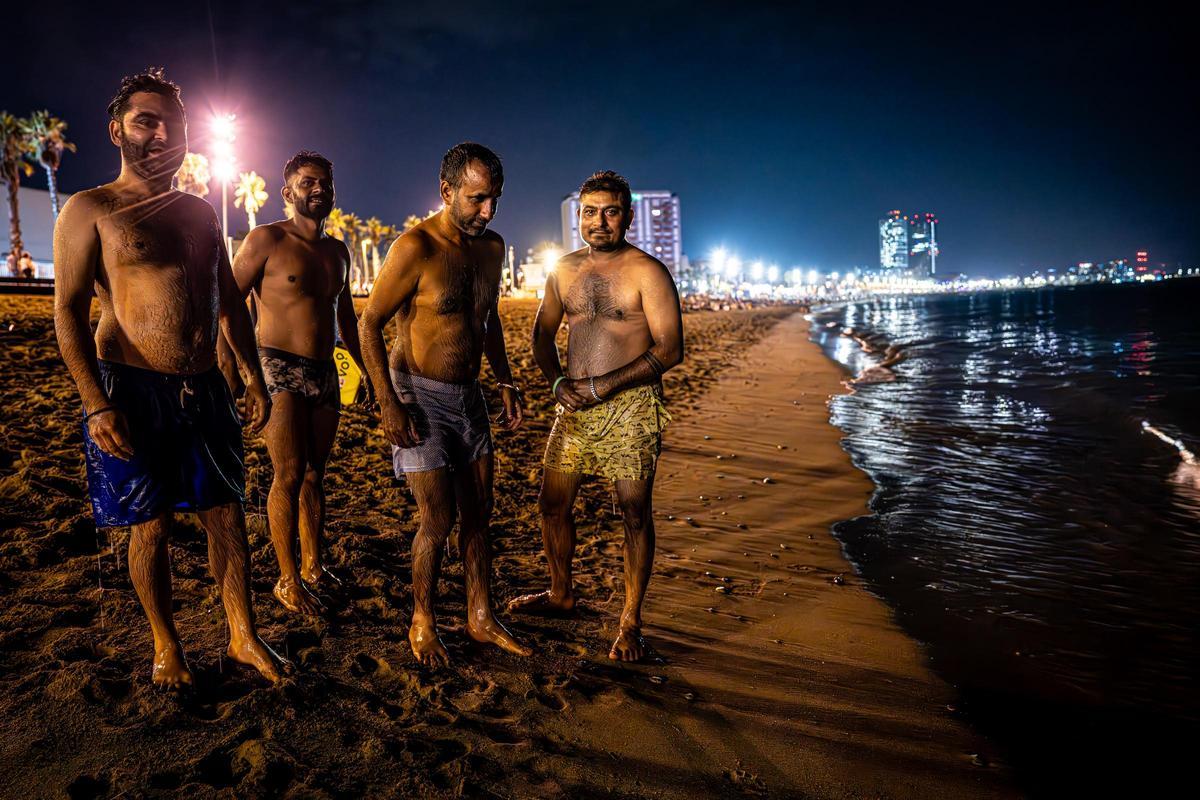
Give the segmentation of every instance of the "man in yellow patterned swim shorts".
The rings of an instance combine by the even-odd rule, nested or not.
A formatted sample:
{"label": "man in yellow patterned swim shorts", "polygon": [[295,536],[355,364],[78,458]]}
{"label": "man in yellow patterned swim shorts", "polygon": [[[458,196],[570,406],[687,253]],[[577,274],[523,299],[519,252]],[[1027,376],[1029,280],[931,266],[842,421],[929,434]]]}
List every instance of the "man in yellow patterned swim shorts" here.
{"label": "man in yellow patterned swim shorts", "polygon": [[[670,271],[658,260],[626,241],[625,235],[633,220],[631,191],[626,180],[612,171],[597,172],[581,185],[579,230],[587,246],[561,258],[549,278],[533,331],[533,353],[559,404],[546,450],[540,499],[543,540],[550,571],[550,589],[512,600],[509,609],[534,613],[569,613],[575,606],[571,571],[576,535],[572,509],[583,476],[597,475],[614,481],[623,516],[625,601],[617,637],[608,656],[614,660],[637,661],[645,655],[641,610],[652,567],[654,548],[652,490],[663,430],[670,419],[662,400],[661,374],[682,361],[683,341],[680,301]],[[563,372],[555,339],[565,316],[569,328],[567,370]]]}

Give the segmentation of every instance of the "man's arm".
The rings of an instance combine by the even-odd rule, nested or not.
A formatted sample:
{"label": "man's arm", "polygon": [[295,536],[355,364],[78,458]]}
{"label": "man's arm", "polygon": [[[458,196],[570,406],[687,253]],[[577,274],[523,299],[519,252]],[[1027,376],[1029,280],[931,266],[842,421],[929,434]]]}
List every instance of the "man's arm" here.
{"label": "man's arm", "polygon": [[419,232],[412,232],[397,239],[390,248],[358,324],[358,331],[362,357],[381,412],[383,430],[389,441],[400,447],[412,447],[420,441],[414,424],[401,403],[391,382],[383,329],[404,302],[413,298],[417,292],[423,255]]}
{"label": "man's arm", "polygon": [[355,312],[349,281],[349,252],[343,242],[342,249],[345,253],[347,268],[346,273],[347,277],[339,293],[337,301],[337,320],[340,336],[352,358],[364,375],[367,373],[360,343],[359,328],[359,319]]}
{"label": "man's arm", "polygon": [[[260,226],[249,233],[236,254],[232,267],[233,276],[240,296],[244,302],[253,287],[259,284],[264,274],[267,261],[274,247],[274,238],[268,226]],[[218,338],[218,364],[235,396],[239,396],[247,381],[238,374],[237,361],[232,346],[222,330]]]}
{"label": "man's arm", "polygon": [[628,388],[659,382],[664,372],[682,362],[684,348],[681,310],[676,286],[667,268],[656,260],[650,262],[641,272],[641,301],[653,343],[648,350],[623,366],[595,378],[596,391],[603,399]]}
{"label": "man's arm", "polygon": [[222,245],[219,249],[218,277],[219,309],[221,335],[231,348],[246,387],[245,402],[246,415],[253,431],[260,432],[269,420],[271,401],[266,388],[253,328],[243,295],[232,269],[225,249]]}
{"label": "man's arm", "polygon": [[105,453],[126,460],[133,456],[132,442],[123,413],[114,408],[101,383],[94,338],[90,326],[90,309],[96,269],[101,257],[101,243],[96,224],[97,210],[91,198],[81,194],[71,198],[64,206],[55,225],[54,238],[55,299],[54,308],[55,333],[62,357],[77,387],[84,409],[90,436]]}
{"label": "man's arm", "polygon": [[568,380],[558,381],[564,376],[556,339],[566,311],[558,291],[557,269],[548,276],[542,300],[536,313],[532,336],[532,349],[535,362],[551,386],[556,399],[570,411],[575,411],[588,403],[572,389]]}

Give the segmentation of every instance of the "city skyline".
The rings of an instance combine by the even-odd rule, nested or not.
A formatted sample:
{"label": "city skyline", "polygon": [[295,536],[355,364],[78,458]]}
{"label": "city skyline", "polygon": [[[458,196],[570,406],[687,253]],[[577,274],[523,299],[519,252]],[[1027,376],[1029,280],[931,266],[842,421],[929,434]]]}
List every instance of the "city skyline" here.
{"label": "city skyline", "polygon": [[[878,239],[870,224],[884,208],[937,209],[941,224],[938,272],[997,275],[1150,251],[1156,262],[1187,262],[1199,256],[1196,126],[1175,74],[1187,74],[1197,57],[1184,49],[1182,31],[1148,14],[1097,7],[1082,13],[1040,11],[1032,28],[1018,9],[970,10],[931,6],[924,22],[882,5],[867,26],[856,13],[653,3],[630,19],[593,24],[581,12],[545,2],[513,8],[418,6],[401,11],[366,1],[349,10],[268,3],[251,9],[216,0],[210,10],[187,7],[151,17],[81,5],[62,15],[53,37],[57,53],[86,52],[87,70],[71,57],[45,58],[43,37],[21,37],[13,61],[40,67],[6,87],[0,105],[17,115],[44,107],[67,120],[80,152],[67,155],[59,175],[65,193],[112,179],[118,154],[108,141],[103,108],[123,75],[159,63],[181,84],[189,107],[192,149],[205,153],[207,120],[216,111],[238,114],[240,163],[267,178],[270,197],[259,218],[278,218],[279,167],[298,148],[316,148],[335,160],[341,206],[397,222],[435,206],[437,160],[456,141],[475,138],[495,148],[506,162],[507,183],[495,229],[521,250],[559,236],[561,198],[597,168],[615,168],[635,185],[671,187],[689,212],[681,251],[696,260],[722,245],[753,258],[834,270],[878,264]],[[585,30],[605,40],[603,80],[576,34]]]}

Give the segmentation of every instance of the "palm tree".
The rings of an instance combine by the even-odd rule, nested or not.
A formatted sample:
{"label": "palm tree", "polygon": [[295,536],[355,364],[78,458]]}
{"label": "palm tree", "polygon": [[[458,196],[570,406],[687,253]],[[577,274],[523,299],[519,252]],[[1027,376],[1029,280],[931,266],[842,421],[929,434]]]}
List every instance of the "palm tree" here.
{"label": "palm tree", "polygon": [[364,271],[361,262],[361,244],[363,237],[363,222],[355,213],[344,213],[345,235],[344,241],[350,251],[351,259],[352,277],[351,281],[352,285],[362,286]]}
{"label": "palm tree", "polygon": [[202,198],[206,197],[209,192],[208,184],[211,179],[210,165],[207,157],[200,153],[190,152],[185,155],[179,170],[176,175],[177,188],[181,191]]}
{"label": "palm tree", "polygon": [[378,271],[380,247],[383,239],[386,235],[390,226],[384,225],[380,219],[374,216],[365,221],[364,225],[366,237],[370,243],[372,257],[370,267],[367,271],[368,275],[368,282],[373,282]]}
{"label": "palm tree", "polygon": [[0,182],[4,183],[7,189],[8,211],[10,227],[10,251],[19,259],[24,250],[20,227],[19,210],[19,185],[22,171],[27,177],[33,173],[33,167],[28,159],[32,157],[32,147],[26,125],[26,121],[15,117],[6,111],[0,111]]}
{"label": "palm tree", "polygon": [[32,112],[34,113],[25,122],[25,130],[30,139],[31,152],[39,164],[45,169],[53,214],[56,220],[59,212],[59,201],[56,174],[64,151],[76,152],[76,145],[65,138],[66,122],[53,116],[46,110]]}
{"label": "palm tree", "polygon": [[248,217],[249,229],[253,230],[256,226],[256,214],[268,200],[269,196],[265,189],[266,184],[263,178],[254,171],[239,174],[239,182],[235,192],[235,207],[244,206]]}
{"label": "palm tree", "polygon": [[327,218],[325,224],[325,232],[329,235],[340,240],[345,241],[346,222],[345,218],[346,214],[340,208],[334,207]]}
{"label": "palm tree", "polygon": [[407,216],[403,224],[403,232],[406,233],[410,230],[415,227],[423,221],[423,218],[417,215],[414,214]]}

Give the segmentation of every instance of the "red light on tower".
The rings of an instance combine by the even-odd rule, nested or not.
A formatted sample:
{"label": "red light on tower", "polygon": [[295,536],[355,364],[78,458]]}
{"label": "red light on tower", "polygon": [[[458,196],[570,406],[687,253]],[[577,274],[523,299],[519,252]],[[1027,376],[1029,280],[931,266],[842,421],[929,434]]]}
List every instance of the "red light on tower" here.
{"label": "red light on tower", "polygon": [[1148,251],[1137,251],[1136,255],[1136,259],[1137,263],[1146,264],[1148,263]]}

